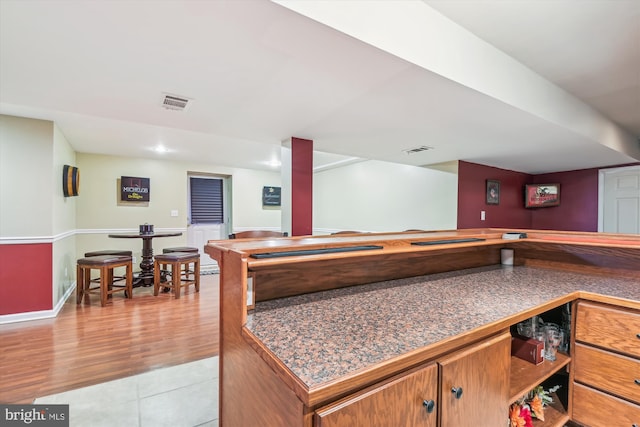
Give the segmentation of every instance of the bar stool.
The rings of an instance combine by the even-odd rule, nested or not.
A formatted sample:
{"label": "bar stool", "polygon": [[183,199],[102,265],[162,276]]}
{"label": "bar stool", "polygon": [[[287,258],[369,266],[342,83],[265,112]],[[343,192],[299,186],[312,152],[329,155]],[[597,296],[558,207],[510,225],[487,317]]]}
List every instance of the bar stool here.
{"label": "bar stool", "polygon": [[199,253],[198,248],[192,247],[171,247],[169,248],[165,248],[163,249],[163,253],[182,252],[195,253]]}
{"label": "bar stool", "polygon": [[132,257],[132,251],[122,250],[102,250],[98,251],[85,252],[83,257],[89,257],[105,255],[111,255],[128,256]]}
{"label": "bar stool", "polygon": [[[158,296],[160,286],[173,289],[176,299],[180,298],[181,288],[194,284],[196,292],[199,292],[200,284],[200,254],[191,252],[173,252],[156,255],[154,258],[154,295]],[[171,271],[165,273],[171,275],[171,281],[162,282],[161,277],[163,273],[163,266],[171,265]],[[193,262],[193,269],[189,267]]]}
{"label": "bar stool", "polygon": [[[98,251],[84,252],[84,257],[90,257],[106,255],[116,255],[127,256],[132,257],[132,251],[124,250],[100,250]],[[113,273],[109,279],[111,283],[115,283],[117,281],[121,281],[126,279],[126,275],[113,275]],[[99,278],[97,279],[92,279],[92,282],[99,283]]]}
{"label": "bar stool", "polygon": [[[77,304],[80,304],[84,296],[88,296],[91,293],[100,293],[100,298],[101,306],[105,306],[109,297],[115,292],[124,291],[126,296],[130,299],[132,298],[132,284],[133,280],[132,265],[132,258],[129,256],[113,255],[99,255],[82,258],[77,261],[77,284],[76,288]],[[126,274],[125,279],[127,283],[123,286],[114,286],[113,279],[113,270],[118,267],[126,267]],[[99,285],[91,288],[91,270],[95,269],[100,270]]]}
{"label": "bar stool", "polygon": [[[199,253],[198,248],[194,247],[172,247],[163,249],[163,254],[176,252]],[[167,270],[167,265],[163,263],[162,268],[163,282],[166,278],[166,274],[170,274]],[[194,272],[185,269],[184,274],[189,274]]]}

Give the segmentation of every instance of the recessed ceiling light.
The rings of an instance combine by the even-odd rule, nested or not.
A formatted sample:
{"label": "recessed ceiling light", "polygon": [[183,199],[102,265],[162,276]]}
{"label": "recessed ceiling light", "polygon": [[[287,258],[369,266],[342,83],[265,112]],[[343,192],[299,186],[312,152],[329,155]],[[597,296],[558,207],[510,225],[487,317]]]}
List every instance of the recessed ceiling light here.
{"label": "recessed ceiling light", "polygon": [[153,150],[158,153],[166,153],[170,151],[165,147],[163,146],[158,146],[153,149]]}

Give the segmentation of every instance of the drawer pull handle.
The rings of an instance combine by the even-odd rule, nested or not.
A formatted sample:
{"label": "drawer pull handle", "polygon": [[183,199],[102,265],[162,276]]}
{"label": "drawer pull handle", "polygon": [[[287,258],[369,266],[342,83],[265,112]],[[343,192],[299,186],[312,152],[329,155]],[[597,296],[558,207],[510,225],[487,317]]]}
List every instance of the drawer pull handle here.
{"label": "drawer pull handle", "polygon": [[432,413],[435,407],[435,404],[434,400],[423,400],[423,405],[425,408],[427,413]]}
{"label": "drawer pull handle", "polygon": [[636,336],[639,340],[640,338],[640,333],[637,333]]}
{"label": "drawer pull handle", "polygon": [[462,387],[455,387],[451,389],[451,391],[454,395],[456,399],[460,399],[462,397],[463,391]]}
{"label": "drawer pull handle", "polygon": [[640,385],[640,379],[635,379],[634,381],[636,385]]}

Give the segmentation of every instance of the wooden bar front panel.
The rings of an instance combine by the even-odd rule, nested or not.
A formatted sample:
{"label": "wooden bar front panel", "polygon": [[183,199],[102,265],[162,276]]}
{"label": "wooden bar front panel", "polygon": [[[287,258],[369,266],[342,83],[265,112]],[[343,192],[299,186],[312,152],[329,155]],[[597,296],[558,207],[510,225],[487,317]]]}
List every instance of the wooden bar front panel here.
{"label": "wooden bar front panel", "polygon": [[359,258],[349,258],[308,262],[269,267],[263,267],[253,270],[256,276],[255,297],[256,302],[272,299],[356,285],[456,270],[498,264],[500,260],[500,252],[497,246],[471,247],[447,250],[442,253],[425,252],[389,254]]}

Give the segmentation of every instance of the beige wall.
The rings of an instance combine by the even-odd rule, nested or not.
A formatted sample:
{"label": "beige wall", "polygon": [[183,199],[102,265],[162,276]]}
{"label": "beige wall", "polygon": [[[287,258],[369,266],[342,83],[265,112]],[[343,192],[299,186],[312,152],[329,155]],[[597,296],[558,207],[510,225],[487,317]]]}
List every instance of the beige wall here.
{"label": "beige wall", "polygon": [[[53,134],[53,157],[52,161],[53,167],[51,183],[51,191],[53,195],[51,215],[54,239],[52,248],[53,306],[63,302],[63,295],[70,290],[75,281],[76,249],[76,238],[75,234],[76,218],[76,205],[77,197],[64,197],[62,186],[63,165],[76,166],[76,154],[59,128],[54,123]],[[80,184],[82,184],[82,176],[80,176]]]}
{"label": "beige wall", "polygon": [[63,301],[64,294],[71,289],[75,280],[76,239],[75,235],[76,213],[76,204],[74,198],[65,198],[62,191],[62,173],[64,164],[75,165],[75,153],[60,130],[53,122],[40,120],[0,115],[0,236],[8,243],[52,243],[52,308]]}
{"label": "beige wall", "polygon": [[[139,224],[150,223],[158,231],[167,230],[184,232],[182,236],[154,240],[154,251],[159,252],[163,247],[187,245],[186,235],[188,208],[188,175],[212,175],[231,178],[233,190],[226,201],[232,203],[232,226],[242,228],[280,228],[280,210],[261,209],[261,192],[264,185],[280,185],[280,172],[268,172],[167,160],[138,159],[94,154],[78,153],[77,160],[81,175],[81,190],[77,202],[77,253],[80,257],[85,251],[105,249],[120,249],[133,250],[134,256],[139,257],[141,252],[141,242],[137,239],[115,239],[107,237],[109,233],[126,232],[137,232]],[[150,178],[150,199],[149,203],[129,204],[120,202],[118,182],[121,176],[132,176]],[[171,210],[178,210],[178,217],[171,217]]]}
{"label": "beige wall", "polygon": [[4,115],[0,116],[0,237],[48,237],[52,235],[52,223],[51,212],[54,194],[51,190],[53,171],[53,123],[49,121],[22,118]]}
{"label": "beige wall", "polygon": [[[64,165],[76,166],[76,153],[68,142],[65,136],[54,123],[53,131],[52,174],[50,187],[53,195],[52,206],[52,230],[54,235],[71,232],[75,231],[76,225],[76,205],[77,197],[64,197],[62,186],[63,169]],[[80,177],[80,183],[82,186],[82,174]]]}
{"label": "beige wall", "polygon": [[457,216],[457,167],[455,162],[447,167],[429,168],[410,166],[378,161],[366,161],[339,168],[328,170],[314,174],[314,234],[320,234],[341,230],[370,231],[400,231],[408,229],[419,229],[432,230],[456,228]]}
{"label": "beige wall", "polygon": [[281,177],[280,172],[271,172],[243,169],[239,169],[234,172],[232,180],[233,190],[232,204],[233,216],[232,221],[233,231],[239,231],[249,229],[275,229],[280,230],[281,226],[281,207],[262,207],[262,191],[264,186],[281,186]]}

